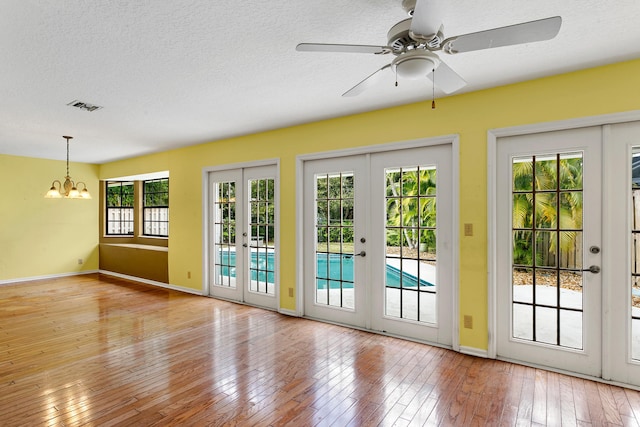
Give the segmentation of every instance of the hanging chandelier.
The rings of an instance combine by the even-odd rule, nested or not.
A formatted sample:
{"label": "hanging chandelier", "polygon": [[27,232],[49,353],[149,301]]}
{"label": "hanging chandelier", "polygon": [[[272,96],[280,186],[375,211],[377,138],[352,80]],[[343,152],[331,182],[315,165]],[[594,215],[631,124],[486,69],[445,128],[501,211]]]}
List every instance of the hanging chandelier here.
{"label": "hanging chandelier", "polygon": [[[74,138],[71,136],[63,136],[66,140],[67,149],[66,168],[66,175],[63,183],[58,180],[54,180],[51,187],[44,197],[49,198],[57,198],[86,199],[91,199],[91,195],[88,191],[84,182],[75,183],[69,175],[69,140]],[[82,190],[78,190],[78,186],[82,185]]]}

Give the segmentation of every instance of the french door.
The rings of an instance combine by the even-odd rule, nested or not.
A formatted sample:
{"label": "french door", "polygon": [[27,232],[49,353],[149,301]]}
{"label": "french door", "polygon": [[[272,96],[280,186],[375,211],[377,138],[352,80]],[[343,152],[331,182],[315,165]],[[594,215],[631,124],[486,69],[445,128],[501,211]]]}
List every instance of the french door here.
{"label": "french door", "polygon": [[633,385],[640,386],[640,121],[605,126],[605,134],[608,150],[605,163],[604,222],[607,251],[603,251],[607,268],[603,270],[605,279],[610,286],[604,291],[603,298],[610,310],[609,331],[603,335],[608,353],[605,378]]}
{"label": "french door", "polygon": [[602,288],[602,131],[600,127],[499,138],[497,144],[496,275],[497,291],[497,356],[557,368],[594,376],[601,376]]}
{"label": "french door", "polygon": [[209,216],[210,228],[209,245],[209,292],[211,296],[248,303],[254,305],[274,309],[278,307],[277,267],[278,263],[277,244],[277,170],[276,166],[259,166],[209,172],[210,209]]}
{"label": "french door", "polygon": [[453,271],[453,199],[452,146],[445,144],[367,154],[306,161],[304,167],[304,310],[307,316],[406,337],[448,345],[452,345]]}
{"label": "french door", "polygon": [[368,189],[366,183],[366,157],[361,155],[304,162],[304,219],[305,225],[304,254],[305,287],[304,291],[305,307],[305,315],[312,317],[364,328],[368,328],[369,324],[367,315],[368,297],[364,284],[368,276],[367,239],[367,214],[365,206]]}

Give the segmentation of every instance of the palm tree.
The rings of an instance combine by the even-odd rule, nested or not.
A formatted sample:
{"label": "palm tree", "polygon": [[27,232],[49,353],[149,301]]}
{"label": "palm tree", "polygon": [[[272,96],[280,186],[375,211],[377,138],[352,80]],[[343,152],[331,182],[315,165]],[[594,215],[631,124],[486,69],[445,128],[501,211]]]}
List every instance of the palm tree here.
{"label": "palm tree", "polygon": [[[570,253],[578,246],[579,231],[582,227],[582,157],[578,155],[564,155],[557,158],[535,160],[535,177],[533,158],[514,161],[512,166],[513,180],[513,194],[512,217],[514,233],[514,249],[513,260],[515,264],[526,265],[533,265],[533,229],[535,223],[536,235],[536,265],[547,265],[551,262],[555,263],[558,241],[560,245],[561,262],[572,265]],[[551,234],[560,229],[560,234],[557,239]]]}
{"label": "palm tree", "polygon": [[402,239],[409,248],[414,249],[421,243],[428,243],[428,239],[433,241],[432,234],[428,233],[428,228],[434,228],[436,223],[436,169],[413,169],[390,172],[386,173],[387,183],[387,223],[392,226],[398,227],[402,226]]}

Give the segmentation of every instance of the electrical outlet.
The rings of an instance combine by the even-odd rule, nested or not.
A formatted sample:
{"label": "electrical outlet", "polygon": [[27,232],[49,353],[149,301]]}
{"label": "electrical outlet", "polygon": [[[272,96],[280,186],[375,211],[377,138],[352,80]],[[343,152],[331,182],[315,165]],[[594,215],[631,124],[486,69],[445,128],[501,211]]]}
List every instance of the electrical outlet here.
{"label": "electrical outlet", "polygon": [[469,329],[473,329],[473,320],[472,316],[468,315],[464,315],[464,319],[463,324],[464,322],[464,328]]}
{"label": "electrical outlet", "polygon": [[464,235],[467,236],[473,236],[473,224],[471,223],[465,223],[464,226]]}
{"label": "electrical outlet", "polygon": [[187,278],[190,279],[191,279],[191,273],[189,270],[187,273]]}
{"label": "electrical outlet", "polygon": [[82,265],[83,263],[83,259],[79,258],[77,261],[78,265]]}
{"label": "electrical outlet", "polygon": [[288,293],[289,297],[294,297],[294,289],[290,287],[288,289]]}

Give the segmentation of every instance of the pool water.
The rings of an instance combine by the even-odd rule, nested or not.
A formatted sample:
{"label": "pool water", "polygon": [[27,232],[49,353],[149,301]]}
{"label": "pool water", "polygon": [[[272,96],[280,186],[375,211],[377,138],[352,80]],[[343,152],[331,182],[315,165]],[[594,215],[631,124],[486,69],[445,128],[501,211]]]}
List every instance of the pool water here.
{"label": "pool water", "polygon": [[[332,289],[340,288],[341,284],[340,280],[342,276],[342,288],[353,288],[354,264],[354,259],[353,255],[335,254],[327,254],[317,253],[317,289],[326,289],[327,285]],[[274,283],[274,252],[251,252],[251,280],[263,282]],[[400,288],[401,283],[404,288],[434,286],[434,284],[387,264],[386,269],[386,286]],[[220,250],[220,258],[216,264],[222,264],[220,275],[235,277],[236,273],[235,251]]]}

